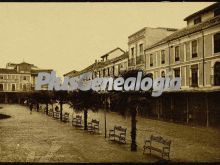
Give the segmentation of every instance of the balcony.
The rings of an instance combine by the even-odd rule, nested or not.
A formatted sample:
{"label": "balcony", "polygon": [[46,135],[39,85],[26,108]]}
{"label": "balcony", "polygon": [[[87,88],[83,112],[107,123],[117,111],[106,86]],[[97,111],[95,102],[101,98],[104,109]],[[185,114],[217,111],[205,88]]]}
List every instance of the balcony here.
{"label": "balcony", "polygon": [[132,58],[128,60],[128,66],[135,66],[135,60],[136,59]]}
{"label": "balcony", "polygon": [[139,55],[141,56],[137,56],[136,59],[136,65],[144,64],[145,62],[145,60],[143,55]]}

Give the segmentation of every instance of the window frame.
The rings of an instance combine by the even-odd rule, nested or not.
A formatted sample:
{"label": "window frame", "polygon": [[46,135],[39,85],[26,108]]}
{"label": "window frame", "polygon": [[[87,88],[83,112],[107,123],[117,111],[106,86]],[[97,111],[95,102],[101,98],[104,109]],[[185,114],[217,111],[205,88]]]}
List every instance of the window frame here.
{"label": "window frame", "polygon": [[[150,64],[150,67],[153,67],[153,54],[150,54],[149,63]],[[152,59],[151,58],[152,58]],[[152,60],[152,61],[151,60]]]}
{"label": "window frame", "polygon": [[220,53],[220,48],[220,44],[217,44],[216,45],[219,45],[219,47],[218,50],[219,48],[218,52],[214,52],[217,50],[215,50],[215,35],[219,35],[219,43],[220,43],[220,32],[216,32],[218,33],[213,34],[213,52],[214,54],[219,53]]}
{"label": "window frame", "polygon": [[[198,40],[196,39],[194,40],[192,40],[191,43],[191,58],[194,58],[198,57]],[[196,53],[193,53],[193,42],[196,41]]]}
{"label": "window frame", "polygon": [[[174,49],[174,61],[176,62],[180,61],[180,46],[175,46]],[[176,50],[178,47],[178,59],[176,55]]]}
{"label": "window frame", "polygon": [[193,20],[194,25],[198,24],[202,22],[202,20],[201,16],[199,16],[194,19]]}
{"label": "window frame", "polygon": [[[161,50],[161,64],[165,64],[165,50]],[[164,57],[164,61],[163,59]]]}
{"label": "window frame", "polygon": [[220,14],[220,8],[216,8],[214,11],[214,17],[219,16]]}

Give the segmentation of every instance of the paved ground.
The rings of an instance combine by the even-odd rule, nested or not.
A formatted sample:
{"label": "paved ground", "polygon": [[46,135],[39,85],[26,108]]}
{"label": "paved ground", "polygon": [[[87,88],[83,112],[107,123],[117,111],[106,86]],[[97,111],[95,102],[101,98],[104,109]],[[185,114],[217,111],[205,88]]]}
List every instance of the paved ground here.
{"label": "paved ground", "polygon": [[0,162],[10,161],[15,162],[90,162],[153,162],[158,161],[158,159],[148,155],[144,155],[140,152],[135,152],[137,153],[130,152],[129,144],[125,145],[121,145],[110,142],[103,137],[103,135],[92,135],[82,130],[78,130],[70,126],[70,124],[60,122],[47,116],[42,113],[34,112],[30,114],[29,110],[25,107],[17,105],[0,105],[4,109],[0,109],[0,113],[12,116],[11,118],[0,120]]}
{"label": "paved ground", "polygon": [[[137,136],[138,152],[130,152],[130,118],[126,118],[114,113],[107,113],[107,130],[111,129],[114,125],[121,125],[128,128],[128,144],[124,145],[115,144],[104,139],[104,115],[102,111],[96,112],[98,113],[89,112],[89,121],[93,118],[100,120],[101,124],[101,128],[100,135],[90,135],[82,130],[78,130],[74,128],[68,123],[65,124],[46,116],[42,113],[35,112],[31,115],[26,107],[15,105],[1,105],[4,109],[0,109],[0,113],[11,115],[12,117],[8,119],[0,120],[0,161],[36,161],[45,162],[49,161],[74,162],[154,162],[160,160],[156,157],[148,155],[142,155],[142,148],[144,139],[152,134],[156,135],[160,135],[168,139],[172,140],[171,149],[171,161],[182,161],[187,162],[191,161],[198,162],[220,162],[220,129],[193,127],[171,123],[153,120],[138,117],[137,121]],[[64,106],[64,111],[75,114],[71,108],[67,105]]]}

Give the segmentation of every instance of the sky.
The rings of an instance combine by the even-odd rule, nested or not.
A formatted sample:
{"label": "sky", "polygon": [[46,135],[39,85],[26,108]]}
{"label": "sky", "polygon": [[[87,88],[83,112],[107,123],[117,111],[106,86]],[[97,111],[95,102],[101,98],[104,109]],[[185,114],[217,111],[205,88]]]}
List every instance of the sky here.
{"label": "sky", "polygon": [[150,2],[140,3],[94,3],[86,2],[84,3],[0,3],[0,68],[4,68],[8,62],[19,63],[23,61],[34,64],[40,68],[53,69],[61,76],[66,73],[72,70],[80,70],[91,64],[102,55],[117,47],[119,47],[126,51],[128,48],[127,44],[128,40],[128,36],[145,27],[157,27],[182,28],[186,26],[186,22],[182,20],[189,15],[214,3],[212,2],[160,2],[156,3]]}

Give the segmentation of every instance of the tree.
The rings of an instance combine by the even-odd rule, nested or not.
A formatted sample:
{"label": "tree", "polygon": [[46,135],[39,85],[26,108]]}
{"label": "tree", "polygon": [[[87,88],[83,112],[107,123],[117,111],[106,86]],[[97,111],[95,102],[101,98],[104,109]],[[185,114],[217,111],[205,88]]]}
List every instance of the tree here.
{"label": "tree", "polygon": [[70,93],[70,104],[72,108],[76,111],[80,112],[84,112],[84,130],[87,130],[87,126],[88,122],[87,123],[88,115],[88,110],[97,111],[101,106],[101,102],[100,95],[97,93],[93,91],[89,90],[90,91],[74,91]]}
{"label": "tree", "polygon": [[[137,131],[136,125],[137,121],[136,119],[137,115],[137,111],[141,111],[146,110],[147,105],[149,105],[149,100],[150,94],[149,92],[135,91],[118,91],[120,92],[115,92],[111,93],[112,103],[113,101],[112,105],[111,110],[115,111],[124,116],[128,116],[127,115],[131,116],[131,151],[137,151],[136,136],[136,129]],[[138,72],[142,70],[132,70],[122,74],[122,76],[125,79],[129,77],[136,77]],[[143,75],[142,78],[143,79],[146,75]]]}
{"label": "tree", "polygon": [[48,104],[50,104],[52,95],[50,92],[46,91],[36,91],[32,93],[31,92],[29,99],[30,97],[29,102],[32,102],[30,103],[35,104],[37,107],[37,111],[39,110],[39,106],[40,102],[42,104],[46,104],[46,113],[48,116]]}
{"label": "tree", "polygon": [[69,95],[67,91],[54,91],[54,93],[53,100],[57,100],[59,102],[60,108],[60,121],[62,121],[63,108],[63,104],[67,103],[69,99]]}

